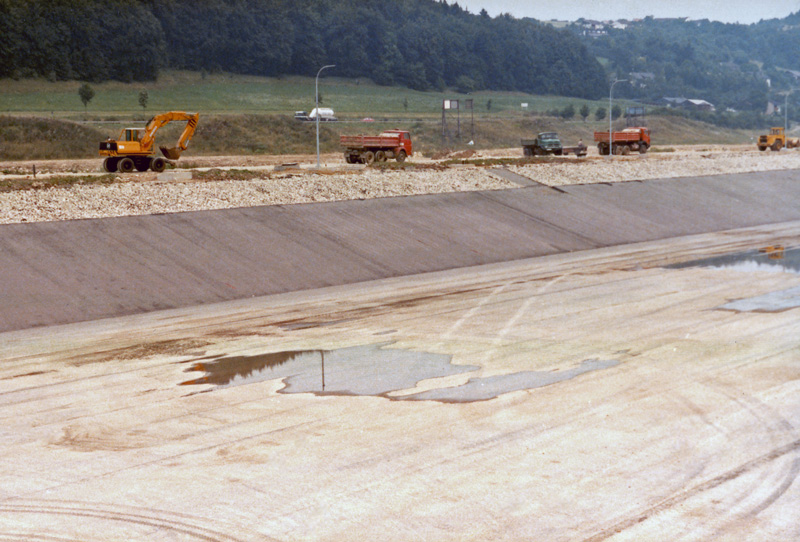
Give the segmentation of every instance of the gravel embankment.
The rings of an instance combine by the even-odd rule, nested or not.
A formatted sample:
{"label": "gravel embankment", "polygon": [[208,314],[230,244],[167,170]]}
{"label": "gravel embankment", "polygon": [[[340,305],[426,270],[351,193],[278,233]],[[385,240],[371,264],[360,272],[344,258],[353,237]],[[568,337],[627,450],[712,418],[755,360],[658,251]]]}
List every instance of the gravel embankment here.
{"label": "gravel embankment", "polygon": [[[332,174],[320,174],[309,172],[281,172],[264,169],[263,178],[235,181],[176,182],[154,180],[154,176],[134,175],[122,182],[111,184],[81,184],[65,187],[0,192],[0,223],[10,223],[122,216],[266,205],[303,203],[463,191],[506,189],[518,186],[492,174],[491,168],[460,166],[438,170],[386,171],[370,169]],[[685,147],[674,152],[609,158],[594,155],[582,160],[577,159],[523,166],[509,166],[509,170],[541,183],[553,186],[585,183],[610,182],[790,169],[800,169],[800,151],[786,150],[779,153],[763,153],[747,148]],[[482,151],[478,157],[514,155],[518,152],[513,149],[491,153]],[[230,166],[237,166],[236,157],[229,157]]]}

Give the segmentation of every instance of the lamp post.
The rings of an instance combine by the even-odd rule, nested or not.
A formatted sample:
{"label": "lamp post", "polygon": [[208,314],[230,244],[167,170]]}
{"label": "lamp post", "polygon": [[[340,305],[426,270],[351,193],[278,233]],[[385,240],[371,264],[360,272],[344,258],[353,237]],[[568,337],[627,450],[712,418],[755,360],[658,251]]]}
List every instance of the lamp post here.
{"label": "lamp post", "polygon": [[320,155],[319,132],[319,119],[320,115],[319,110],[318,82],[319,76],[322,71],[327,68],[332,68],[336,65],[326,65],[319,69],[315,79],[315,89],[316,127],[316,143],[317,165],[317,169],[321,168],[320,167]]}
{"label": "lamp post", "polygon": [[613,142],[612,121],[613,117],[612,113],[613,95],[613,89],[616,84],[622,82],[627,82],[627,80],[621,80],[615,79],[610,86],[609,103],[609,148],[608,150],[610,159],[613,155]]}

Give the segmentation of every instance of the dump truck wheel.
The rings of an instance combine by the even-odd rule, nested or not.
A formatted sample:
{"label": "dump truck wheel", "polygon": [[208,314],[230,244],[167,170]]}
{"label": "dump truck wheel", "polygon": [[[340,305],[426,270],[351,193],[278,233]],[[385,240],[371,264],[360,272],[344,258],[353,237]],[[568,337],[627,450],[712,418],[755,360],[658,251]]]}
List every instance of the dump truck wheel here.
{"label": "dump truck wheel", "polygon": [[627,145],[623,145],[621,148],[621,154],[624,155],[629,155],[631,151],[630,147]]}
{"label": "dump truck wheel", "polygon": [[375,154],[371,151],[367,151],[362,154],[362,159],[364,163],[368,165],[372,164],[375,160]]}
{"label": "dump truck wheel", "polygon": [[347,152],[345,152],[344,155],[345,162],[348,164],[352,164],[353,162],[351,155]]}
{"label": "dump truck wheel", "polygon": [[112,172],[116,172],[119,160],[118,158],[114,157],[106,157],[103,162],[103,167],[104,171],[111,173]]}
{"label": "dump truck wheel", "polygon": [[118,164],[118,168],[119,172],[124,173],[130,173],[134,168],[134,161],[130,158],[126,157],[121,160]]}
{"label": "dump truck wheel", "polygon": [[642,154],[646,154],[648,150],[648,146],[646,143],[642,143],[639,147],[639,153]]}
{"label": "dump truck wheel", "polygon": [[533,153],[529,147],[523,147],[523,155],[527,157],[532,156]]}
{"label": "dump truck wheel", "polygon": [[159,173],[164,171],[166,166],[166,161],[162,158],[158,157],[153,159],[151,165],[150,163],[150,168],[155,172]]}
{"label": "dump truck wheel", "polygon": [[607,144],[601,144],[603,143],[599,144],[598,145],[598,151],[600,155],[608,155],[609,153],[609,149]]}
{"label": "dump truck wheel", "polygon": [[407,153],[403,150],[401,150],[397,153],[396,157],[396,161],[401,163],[405,161],[407,157]]}
{"label": "dump truck wheel", "polygon": [[375,152],[375,161],[381,163],[386,161],[386,154],[383,150],[379,150]]}

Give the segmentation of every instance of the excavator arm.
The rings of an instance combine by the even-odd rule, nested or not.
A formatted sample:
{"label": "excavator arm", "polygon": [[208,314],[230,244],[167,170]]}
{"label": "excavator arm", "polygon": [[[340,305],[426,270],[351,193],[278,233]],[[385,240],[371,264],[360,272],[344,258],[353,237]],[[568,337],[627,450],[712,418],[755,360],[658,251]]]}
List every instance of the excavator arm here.
{"label": "excavator arm", "polygon": [[199,117],[198,113],[188,113],[180,111],[173,111],[154,116],[148,123],[144,131],[144,134],[140,141],[140,145],[142,149],[151,149],[155,139],[155,134],[160,128],[173,121],[186,121],[187,124],[178,141],[176,146],[171,148],[161,146],[160,149],[166,158],[173,160],[178,159],[183,151],[186,150],[189,141],[194,134]]}

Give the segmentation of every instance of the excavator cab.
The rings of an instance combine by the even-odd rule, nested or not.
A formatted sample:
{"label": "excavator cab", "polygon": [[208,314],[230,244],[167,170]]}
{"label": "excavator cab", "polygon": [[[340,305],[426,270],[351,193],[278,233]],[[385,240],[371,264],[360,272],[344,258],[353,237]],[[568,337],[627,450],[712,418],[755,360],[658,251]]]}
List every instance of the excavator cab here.
{"label": "excavator cab", "polygon": [[130,142],[136,141],[138,142],[140,138],[139,134],[140,130],[135,128],[126,128],[123,132],[122,140]]}

